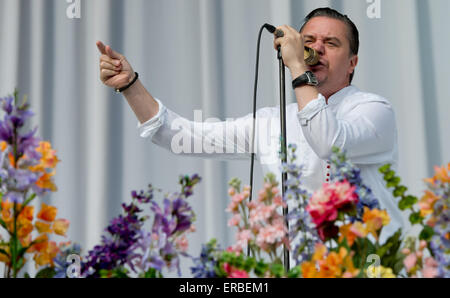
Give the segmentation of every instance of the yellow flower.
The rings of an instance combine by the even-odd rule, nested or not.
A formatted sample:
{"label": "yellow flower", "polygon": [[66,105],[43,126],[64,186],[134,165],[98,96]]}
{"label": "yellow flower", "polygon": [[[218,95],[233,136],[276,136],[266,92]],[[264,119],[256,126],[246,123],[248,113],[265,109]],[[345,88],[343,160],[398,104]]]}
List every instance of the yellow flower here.
{"label": "yellow flower", "polygon": [[365,207],[364,208],[365,211],[363,217],[363,222],[365,223],[367,232],[372,234],[377,240],[378,238],[378,231],[384,226],[388,225],[390,221],[390,218],[386,210],[382,210],[374,209],[370,210],[369,208]]}
{"label": "yellow flower", "polygon": [[64,219],[58,219],[53,223],[53,227],[54,233],[58,235],[65,236],[70,224],[68,220]]}
{"label": "yellow flower", "polygon": [[357,236],[357,237],[362,238],[366,237],[368,233],[366,227],[361,222],[357,221],[350,227],[350,231]]}
{"label": "yellow flower", "polygon": [[[386,268],[382,266],[369,266],[365,271],[367,277],[372,278],[396,278],[391,268]],[[380,274],[379,275],[379,276],[376,275]]]}
{"label": "yellow flower", "polygon": [[57,208],[52,206],[47,205],[44,203],[42,203],[41,209],[37,217],[42,220],[49,222],[53,222],[55,219],[57,212]]}

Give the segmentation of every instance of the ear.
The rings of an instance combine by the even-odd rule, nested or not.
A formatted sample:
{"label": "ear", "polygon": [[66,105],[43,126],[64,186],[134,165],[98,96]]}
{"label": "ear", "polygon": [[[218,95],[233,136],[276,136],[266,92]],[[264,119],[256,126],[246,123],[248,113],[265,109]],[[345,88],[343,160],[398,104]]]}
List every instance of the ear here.
{"label": "ear", "polygon": [[359,60],[358,55],[355,55],[350,59],[349,74],[352,74],[354,71],[357,65]]}

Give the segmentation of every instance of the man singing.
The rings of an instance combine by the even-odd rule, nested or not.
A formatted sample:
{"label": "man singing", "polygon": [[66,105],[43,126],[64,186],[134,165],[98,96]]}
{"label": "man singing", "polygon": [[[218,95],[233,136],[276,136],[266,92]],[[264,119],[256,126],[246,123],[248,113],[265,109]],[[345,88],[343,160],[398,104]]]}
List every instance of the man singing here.
{"label": "man singing", "polygon": [[[284,63],[291,73],[297,102],[286,107],[287,129],[287,144],[297,144],[297,162],[303,165],[303,186],[312,193],[329,180],[330,165],[329,160],[334,146],[346,151],[348,158],[360,169],[363,181],[369,186],[380,203],[382,209],[388,209],[392,222],[384,229],[381,237],[385,238],[404,225],[403,218],[397,207],[393,197],[386,187],[378,168],[390,162],[395,169],[398,158],[397,131],[394,111],[387,100],[379,96],[361,91],[351,84],[358,63],[359,33],[355,25],[349,18],[330,8],[318,8],[305,17],[305,22],[299,33],[293,28],[285,25],[276,29],[283,31],[284,36],[280,37],[275,36],[274,45],[276,51],[280,45]],[[154,98],[145,88],[124,56],[100,42],[96,42],[101,55],[100,59],[101,79],[104,84],[122,92],[139,120],[138,128],[142,137],[151,138],[152,142],[175,153],[194,154],[201,157],[236,158],[249,158],[252,135],[242,127],[252,127],[253,118],[251,114],[230,122],[202,123],[202,129],[192,129],[196,124],[181,117],[164,106],[160,100]],[[274,172],[281,176],[278,157],[280,133],[279,108],[264,108],[258,110],[255,142],[258,147],[255,153],[265,172]],[[179,141],[189,142],[187,147],[191,148],[191,143],[208,141],[215,146],[214,152],[188,152],[178,147],[186,145]],[[320,55],[320,62],[314,66],[306,66],[304,59],[304,46],[312,48]]]}

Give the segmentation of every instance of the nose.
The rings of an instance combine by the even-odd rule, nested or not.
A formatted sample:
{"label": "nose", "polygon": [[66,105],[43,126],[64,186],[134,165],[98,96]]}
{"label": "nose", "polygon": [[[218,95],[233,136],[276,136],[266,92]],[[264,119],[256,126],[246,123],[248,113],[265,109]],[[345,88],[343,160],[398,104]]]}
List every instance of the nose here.
{"label": "nose", "polygon": [[309,45],[312,48],[321,56],[323,56],[325,52],[325,48],[324,43],[320,40],[316,40],[313,44]]}

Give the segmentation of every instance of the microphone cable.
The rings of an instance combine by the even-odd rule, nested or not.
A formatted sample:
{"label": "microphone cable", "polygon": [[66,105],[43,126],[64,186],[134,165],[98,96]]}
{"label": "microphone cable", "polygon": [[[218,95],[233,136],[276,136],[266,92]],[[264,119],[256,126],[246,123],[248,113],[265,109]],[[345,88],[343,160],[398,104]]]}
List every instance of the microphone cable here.
{"label": "microphone cable", "polygon": [[[254,87],[253,108],[253,127],[252,131],[251,152],[251,156],[250,179],[250,188],[249,201],[252,202],[253,187],[254,173],[254,165],[256,153],[255,152],[255,148],[256,120],[257,92],[258,80],[259,66],[260,46],[262,33],[264,29],[267,29],[270,33],[274,33],[276,29],[275,27],[269,24],[264,24],[261,28],[258,35],[257,48],[256,60],[255,77]],[[250,256],[250,248],[248,245],[247,252],[248,256]]]}

